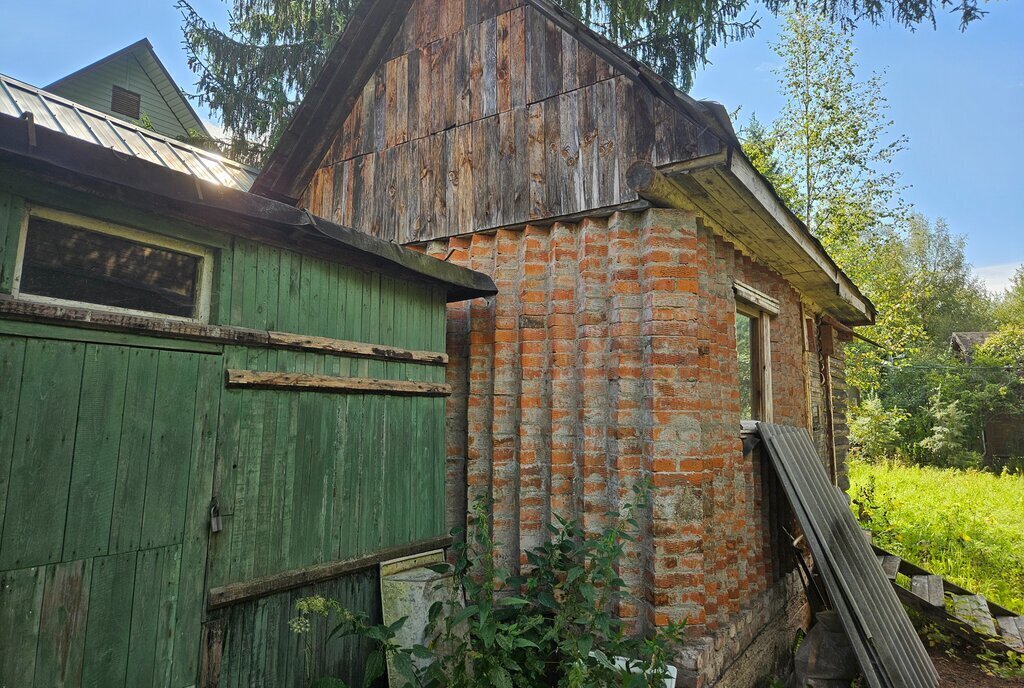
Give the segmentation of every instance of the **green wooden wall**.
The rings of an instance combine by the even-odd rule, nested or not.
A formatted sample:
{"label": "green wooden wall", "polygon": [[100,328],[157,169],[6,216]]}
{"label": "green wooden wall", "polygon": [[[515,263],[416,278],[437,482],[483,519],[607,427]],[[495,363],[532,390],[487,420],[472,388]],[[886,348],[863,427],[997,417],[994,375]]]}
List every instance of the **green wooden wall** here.
{"label": "green wooden wall", "polygon": [[[224,388],[224,370],[243,369],[444,382],[444,367],[255,348],[227,347],[0,319],[0,685],[190,686],[196,680],[206,591],[213,587],[354,556],[444,534],[444,399]],[[436,289],[195,228],[180,227],[98,204],[87,207],[90,214],[205,244],[216,251],[213,322],[443,352],[446,294]],[[217,612],[227,626],[221,685],[297,685],[295,646],[285,623],[298,593],[291,592]],[[0,191],[0,292],[8,292],[21,217],[32,200]],[[368,614],[377,615],[377,580],[360,576],[324,584]],[[319,660],[329,672],[339,672],[366,648],[341,644]],[[209,506],[217,498],[225,530],[209,533]],[[59,196],[64,210],[81,208],[72,194]],[[39,200],[54,198],[42,189]]]}

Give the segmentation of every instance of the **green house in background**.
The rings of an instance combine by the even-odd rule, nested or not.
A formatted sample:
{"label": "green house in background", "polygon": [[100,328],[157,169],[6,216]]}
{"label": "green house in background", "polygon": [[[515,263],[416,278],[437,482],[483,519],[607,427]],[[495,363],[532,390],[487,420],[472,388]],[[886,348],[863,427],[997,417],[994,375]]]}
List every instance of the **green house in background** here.
{"label": "green house in background", "polygon": [[46,91],[112,116],[137,124],[145,117],[157,133],[174,138],[193,138],[195,134],[209,138],[209,132],[157,56],[149,40],[144,38],[45,87]]}
{"label": "green house in background", "polygon": [[[248,193],[252,170],[0,76],[0,686],[302,686],[305,678],[300,649],[288,626],[297,598],[318,592],[379,619],[379,562],[445,547],[446,303],[495,293],[491,279]],[[319,673],[350,680],[368,648],[339,642],[315,658]]]}

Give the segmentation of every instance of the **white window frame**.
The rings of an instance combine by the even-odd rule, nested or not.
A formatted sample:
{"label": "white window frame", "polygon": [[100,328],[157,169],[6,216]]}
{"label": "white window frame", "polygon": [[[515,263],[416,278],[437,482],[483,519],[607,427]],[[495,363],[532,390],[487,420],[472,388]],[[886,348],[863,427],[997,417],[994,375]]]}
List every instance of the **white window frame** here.
{"label": "white window frame", "polygon": [[754,411],[758,418],[740,420],[758,420],[770,423],[774,421],[771,356],[771,319],[780,313],[780,304],[776,299],[741,282],[735,281],[734,288],[737,312],[753,319],[757,326],[751,344],[756,347],[757,365],[756,378],[753,382],[757,392],[757,407]]}
{"label": "white window frame", "polygon": [[[183,322],[202,324],[209,322],[214,263],[212,250],[200,245],[72,213],[41,207],[32,207],[24,214],[21,227],[11,293],[12,297],[26,302],[65,306],[127,315],[148,317]],[[29,223],[32,216],[162,249],[183,253],[199,259],[196,289],[195,316],[191,317],[177,316],[158,312],[123,308],[90,302],[41,296],[22,292],[21,283]]]}

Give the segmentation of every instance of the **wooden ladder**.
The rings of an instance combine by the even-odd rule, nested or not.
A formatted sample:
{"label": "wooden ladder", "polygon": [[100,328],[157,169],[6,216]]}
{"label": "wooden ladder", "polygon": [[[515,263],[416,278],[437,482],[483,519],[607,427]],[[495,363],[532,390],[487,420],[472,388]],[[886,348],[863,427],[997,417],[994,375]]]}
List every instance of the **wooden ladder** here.
{"label": "wooden ladder", "polygon": [[991,648],[993,644],[1014,651],[1024,653],[1024,618],[988,600],[982,595],[972,593],[872,544],[880,566],[904,604],[922,613],[947,632],[954,632],[961,636],[969,635],[975,644]]}

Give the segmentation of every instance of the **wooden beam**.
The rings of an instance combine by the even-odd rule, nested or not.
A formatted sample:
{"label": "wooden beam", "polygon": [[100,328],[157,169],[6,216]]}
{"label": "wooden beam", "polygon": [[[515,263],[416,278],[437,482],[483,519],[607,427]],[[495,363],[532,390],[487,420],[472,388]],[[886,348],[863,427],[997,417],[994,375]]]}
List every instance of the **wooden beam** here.
{"label": "wooden beam", "polygon": [[675,208],[695,212],[701,212],[700,208],[693,202],[685,190],[657,169],[649,161],[636,161],[627,169],[626,180],[630,187],[641,197],[658,207]]}
{"label": "wooden beam", "polygon": [[328,581],[347,575],[374,568],[386,561],[451,547],[452,537],[441,537],[416,542],[345,560],[326,563],[258,578],[252,580],[211,589],[208,598],[208,609],[212,611],[224,607],[266,597],[294,589]]}
{"label": "wooden beam", "polygon": [[387,380],[276,372],[266,372],[228,369],[226,373],[226,383],[228,387],[245,387],[294,391],[314,391],[347,394],[379,394],[405,396],[424,396],[435,397],[452,395],[451,385],[413,381]]}
{"label": "wooden beam", "polygon": [[268,347],[309,351],[372,359],[404,361],[437,365],[446,365],[450,359],[446,353],[425,351],[407,350],[383,345],[367,344],[349,341],[277,332],[268,332]]}
{"label": "wooden beam", "polygon": [[781,307],[779,301],[760,291],[755,289],[738,280],[734,282],[734,291],[737,299],[744,301],[760,310],[768,313],[773,316],[777,316],[781,311]]}
{"label": "wooden beam", "polygon": [[410,350],[389,346],[278,332],[161,319],[157,317],[134,316],[84,308],[75,308],[21,301],[10,297],[0,296],[0,316],[13,320],[68,326],[85,329],[126,333],[141,336],[147,336],[216,344],[306,351],[316,353],[390,361],[400,361],[430,365],[446,365],[449,359],[446,353]]}

